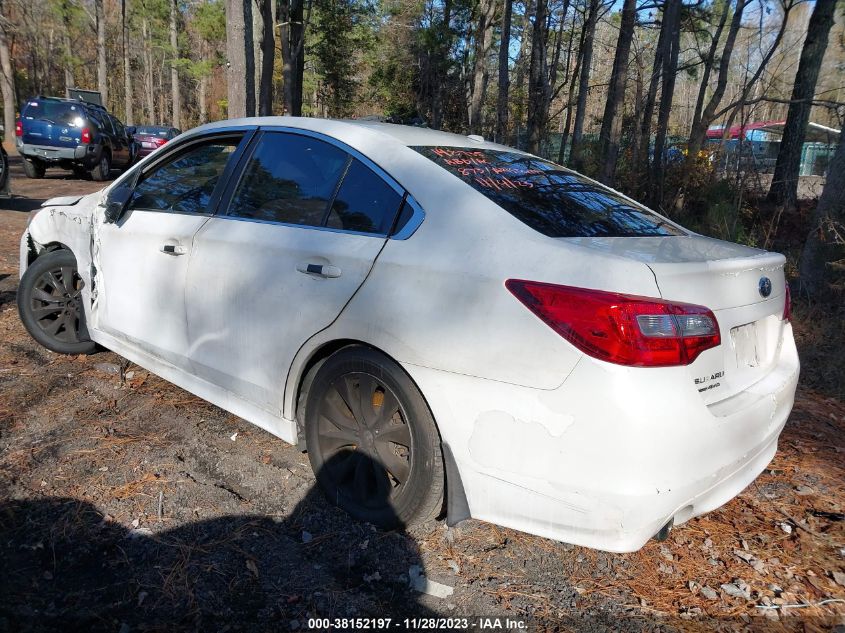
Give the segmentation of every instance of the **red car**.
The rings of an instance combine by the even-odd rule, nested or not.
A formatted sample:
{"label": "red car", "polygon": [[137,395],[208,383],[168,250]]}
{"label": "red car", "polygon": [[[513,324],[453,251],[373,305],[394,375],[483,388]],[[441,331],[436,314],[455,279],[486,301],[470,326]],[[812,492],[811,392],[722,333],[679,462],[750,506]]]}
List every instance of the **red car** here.
{"label": "red car", "polygon": [[138,146],[137,155],[139,159],[145,157],[180,134],[182,133],[178,128],[162,126],[137,126],[133,128],[131,126],[129,130]]}

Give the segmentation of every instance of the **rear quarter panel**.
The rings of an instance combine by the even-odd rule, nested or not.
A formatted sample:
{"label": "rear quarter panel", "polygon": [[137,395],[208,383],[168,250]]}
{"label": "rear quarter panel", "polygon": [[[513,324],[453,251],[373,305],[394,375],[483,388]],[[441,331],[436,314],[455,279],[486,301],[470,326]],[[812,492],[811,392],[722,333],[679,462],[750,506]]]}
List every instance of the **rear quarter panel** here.
{"label": "rear quarter panel", "polygon": [[[407,240],[390,239],[378,258],[372,272],[334,324],[307,342],[297,361],[301,365],[311,352],[326,341],[344,338],[359,340],[376,346],[400,362],[542,389],[558,388],[578,361],[582,354],[532,314],[504,286],[506,279],[520,278],[659,297],[654,277],[646,265],[617,257],[598,254],[537,233],[480,194],[412,150],[404,148],[401,167],[392,171],[427,213],[421,227]],[[370,154],[378,162],[377,151]]]}

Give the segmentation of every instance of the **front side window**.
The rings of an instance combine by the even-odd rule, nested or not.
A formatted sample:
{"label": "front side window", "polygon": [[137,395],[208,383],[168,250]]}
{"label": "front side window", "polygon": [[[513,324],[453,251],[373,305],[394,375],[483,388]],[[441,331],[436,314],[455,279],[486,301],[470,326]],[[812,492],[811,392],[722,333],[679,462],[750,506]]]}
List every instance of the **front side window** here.
{"label": "front side window", "polygon": [[412,148],[481,193],[528,226],[549,237],[604,237],[685,235],[685,233],[650,210],[601,185],[590,181],[581,175],[549,162],[514,151],[452,147],[422,146]]}
{"label": "front side window", "polygon": [[206,213],[213,193],[223,173],[227,163],[239,144],[240,138],[217,139],[204,142],[177,153],[174,157],[143,176],[133,192],[127,208],[180,213]]}
{"label": "front side window", "polygon": [[263,135],[248,162],[228,209],[228,215],[249,219],[312,226],[320,226],[348,162],[348,154],[339,148],[317,139],[302,135],[271,132]]}
{"label": "front side window", "polygon": [[368,167],[356,159],[353,159],[334,200],[328,218],[327,227],[359,232],[382,234],[388,234],[403,198],[379,176]]}

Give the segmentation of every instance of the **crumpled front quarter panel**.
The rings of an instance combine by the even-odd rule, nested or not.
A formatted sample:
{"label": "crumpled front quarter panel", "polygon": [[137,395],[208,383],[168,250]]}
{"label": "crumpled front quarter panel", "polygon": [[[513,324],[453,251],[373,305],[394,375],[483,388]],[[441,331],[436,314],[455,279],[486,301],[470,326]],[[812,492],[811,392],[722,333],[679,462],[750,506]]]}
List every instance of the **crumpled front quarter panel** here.
{"label": "crumpled front quarter panel", "polygon": [[29,245],[27,240],[31,240],[36,251],[40,253],[45,247],[59,244],[71,250],[76,258],[78,271],[85,285],[83,291],[84,303],[86,307],[90,305],[92,283],[91,276],[91,263],[92,217],[103,192],[96,192],[80,198],[71,197],[48,200],[46,204],[54,201],[58,203],[79,199],[75,204],[50,206],[40,209],[32,215],[30,223],[22,237],[21,246],[20,277],[26,271]]}

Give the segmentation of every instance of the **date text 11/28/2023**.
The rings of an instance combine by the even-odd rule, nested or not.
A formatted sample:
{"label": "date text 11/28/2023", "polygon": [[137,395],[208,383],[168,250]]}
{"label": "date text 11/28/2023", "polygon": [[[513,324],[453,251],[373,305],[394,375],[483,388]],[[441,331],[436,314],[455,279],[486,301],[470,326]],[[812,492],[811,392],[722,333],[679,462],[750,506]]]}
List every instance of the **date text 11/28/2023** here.
{"label": "date text 11/28/2023", "polygon": [[308,618],[307,623],[307,630],[316,631],[338,630],[343,631],[415,631],[419,630],[434,631],[528,631],[528,625],[526,620],[520,618],[502,617],[429,617],[407,618],[374,617],[354,618]]}

